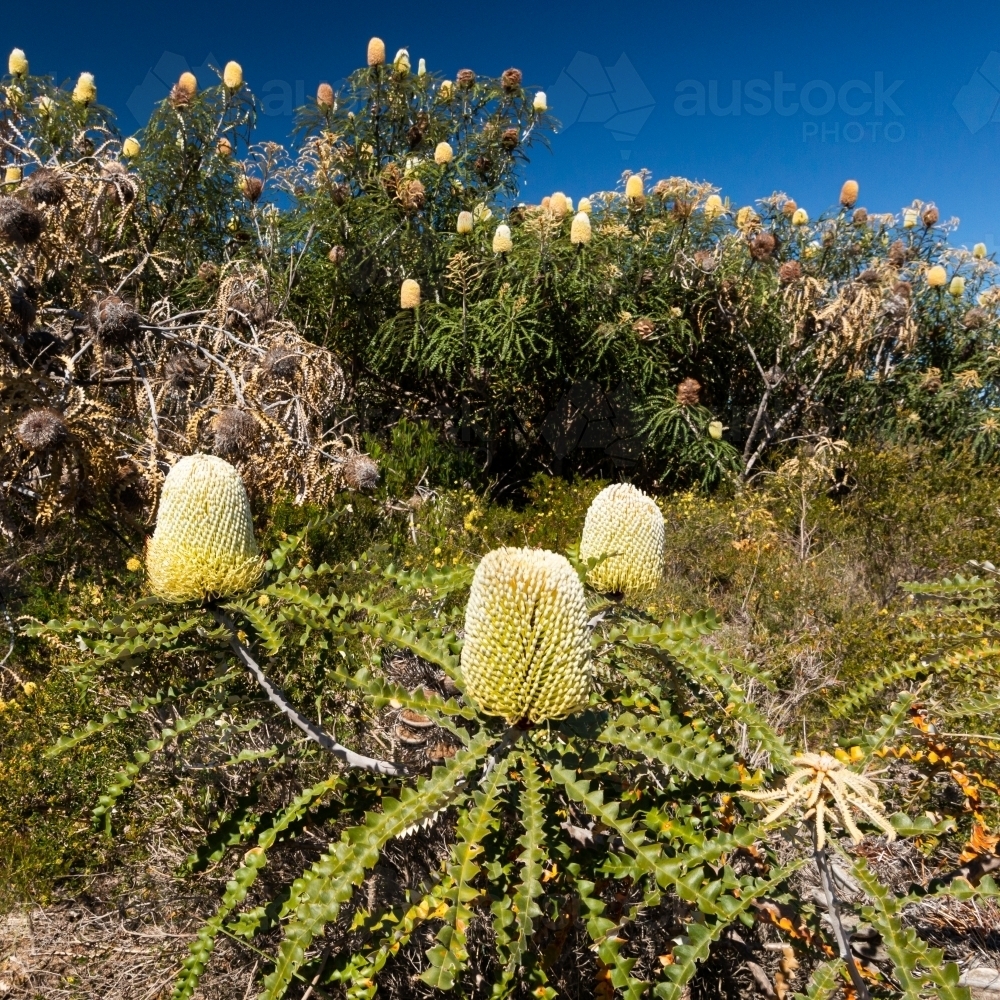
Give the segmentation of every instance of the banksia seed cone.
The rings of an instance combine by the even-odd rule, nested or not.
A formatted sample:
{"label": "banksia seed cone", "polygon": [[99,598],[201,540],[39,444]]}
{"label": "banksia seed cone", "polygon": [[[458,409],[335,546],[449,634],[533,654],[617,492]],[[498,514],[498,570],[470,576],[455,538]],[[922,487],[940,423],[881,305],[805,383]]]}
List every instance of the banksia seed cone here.
{"label": "banksia seed cone", "polygon": [[717,441],[722,440],[724,429],[724,427],[721,421],[711,421],[708,426],[708,431],[709,435],[712,439]]}
{"label": "banksia seed cone", "polygon": [[254,176],[244,176],[240,182],[240,189],[244,196],[252,203],[256,203],[261,197],[263,190],[263,183],[262,179]]}
{"label": "banksia seed cone", "polygon": [[586,197],[582,197],[579,201],[578,206],[578,212],[590,215],[592,211],[592,205],[590,199]]}
{"label": "banksia seed cone", "polygon": [[217,279],[219,274],[219,270],[218,265],[210,261],[205,261],[200,264],[197,272],[200,280],[207,283],[211,282]]}
{"label": "banksia seed cone", "polygon": [[592,229],[589,216],[585,212],[581,211],[577,213],[572,222],[570,234],[570,240],[572,244],[583,245],[590,242],[592,235]]}
{"label": "banksia seed cone", "polygon": [[89,311],[88,320],[91,331],[102,345],[125,346],[136,339],[140,332],[140,318],[133,305],[112,294],[94,303]]}
{"label": "banksia seed cone", "polygon": [[986,257],[987,253],[987,246],[983,243],[976,243],[972,251],[974,259],[982,259]]}
{"label": "banksia seed cone", "polygon": [[300,368],[301,356],[300,352],[289,346],[279,344],[269,349],[260,362],[261,368],[267,377],[278,380],[290,380],[296,375]]}
{"label": "banksia seed cone", "polygon": [[788,261],[782,264],[779,269],[779,280],[783,283],[790,283],[799,279],[802,275],[802,269],[799,261]]}
{"label": "banksia seed cone", "polygon": [[133,137],[127,137],[123,143],[122,148],[122,156],[129,159],[133,158],[139,154],[141,150],[139,142]]}
{"label": "banksia seed cone", "polygon": [[367,455],[353,454],[346,461],[343,471],[344,480],[349,488],[356,492],[365,492],[375,489],[381,476],[378,464]]}
{"label": "banksia seed cone", "polygon": [[843,185],[840,194],[840,202],[843,207],[848,209],[853,208],[857,200],[859,192],[859,186],[857,181],[853,180],[846,180]]}
{"label": "banksia seed cone", "polygon": [[653,499],[630,484],[614,484],[601,491],[589,506],[580,542],[580,558],[584,561],[600,557],[606,557],[588,573],[588,582],[601,593],[622,593],[632,601],[643,600],[655,591],[661,580],[664,554],[664,524],[662,514]]}
{"label": "banksia seed cone", "polygon": [[644,198],[644,187],[642,177],[637,174],[633,174],[626,180],[625,195],[631,201],[636,202]]}
{"label": "banksia seed cone", "polygon": [[9,55],[8,64],[8,69],[11,76],[25,76],[28,74],[29,64],[24,51],[19,48],[14,48]]}
{"label": "banksia seed cone", "polygon": [[349,200],[351,192],[350,187],[344,183],[334,183],[330,189],[330,197],[333,204],[339,207],[343,205]]}
{"label": "banksia seed cone", "polygon": [[467,234],[472,232],[474,224],[473,216],[472,212],[466,211],[461,211],[458,216],[456,229],[459,234]]}
{"label": "banksia seed cone", "polygon": [[700,396],[701,385],[698,381],[689,377],[683,380],[679,385],[677,389],[676,397],[678,405],[686,407],[698,405]]}
{"label": "banksia seed cone", "polygon": [[806,225],[808,223],[809,219],[807,211],[803,208],[797,208],[792,216],[792,224],[796,226]]}
{"label": "banksia seed cone", "polygon": [[520,141],[520,132],[515,128],[509,128],[504,131],[501,136],[501,146],[509,152],[517,148]]}
{"label": "banksia seed cone", "polygon": [[237,470],[222,458],[197,453],[181,459],[170,471],[163,485],[154,533],[147,543],[146,560],[148,578],[152,593],[167,601],[178,602],[226,597],[237,594],[251,587],[261,576],[262,564],[254,536],[250,505],[245,488]]}
{"label": "banksia seed cone", "polygon": [[345,258],[346,252],[345,248],[341,245],[334,245],[330,250],[328,254],[328,258],[331,263],[335,265],[341,264]]}
{"label": "banksia seed cone", "polygon": [[787,217],[791,218],[797,210],[798,206],[794,199],[789,198],[782,204],[782,213]]}
{"label": "banksia seed cone", "polygon": [[393,197],[396,195],[400,181],[402,177],[399,167],[394,163],[389,163],[383,169],[380,176],[381,183],[386,193]]}
{"label": "banksia seed cone", "polygon": [[382,39],[373,36],[368,43],[367,54],[367,63],[369,67],[379,66],[385,63],[386,55],[385,45]]}
{"label": "banksia seed cone", "polygon": [[0,195],[0,235],[17,246],[22,247],[36,242],[40,237],[44,227],[44,218],[38,211],[25,205],[14,197]]}
{"label": "banksia seed cone", "polygon": [[959,298],[964,294],[965,288],[965,278],[957,275],[952,278],[952,279],[949,285],[949,292],[954,298]]}
{"label": "banksia seed cone", "polygon": [[419,284],[415,279],[407,279],[403,280],[400,291],[400,305],[401,309],[415,309],[419,307],[421,299],[421,293]]}
{"label": "banksia seed cone", "polygon": [[323,82],[317,87],[316,99],[317,103],[321,108],[328,109],[332,109],[334,105],[334,92],[332,86],[328,83]]}
{"label": "banksia seed cone", "polygon": [[926,228],[932,228],[939,220],[939,210],[933,205],[929,205],[924,210],[921,217],[921,221]]}
{"label": "banksia seed cone", "polygon": [[196,354],[183,352],[172,355],[165,364],[165,378],[171,391],[175,393],[181,393],[192,387],[206,369],[208,362],[201,360]]}
{"label": "banksia seed cone", "polygon": [[543,113],[548,110],[547,97],[544,91],[537,91],[533,100],[533,110],[537,113]]}
{"label": "banksia seed cone", "polygon": [[975,307],[966,312],[962,319],[963,325],[966,329],[979,329],[985,326],[989,323],[989,315],[983,308]]}
{"label": "banksia seed cone", "polygon": [[926,278],[928,285],[935,288],[943,287],[947,281],[947,275],[944,267],[940,265],[935,265],[928,270]]}
{"label": "banksia seed cone", "polygon": [[909,301],[912,297],[912,287],[910,283],[906,281],[897,281],[893,287],[893,294]]}
{"label": "banksia seed cone", "polygon": [[260,426],[252,416],[243,410],[232,408],[228,408],[223,410],[212,419],[210,429],[213,436],[215,453],[220,456],[241,458],[246,457],[256,451],[260,441]]}
{"label": "banksia seed cone", "polygon": [[774,235],[769,232],[760,232],[749,242],[749,248],[752,258],[757,261],[764,262],[770,261],[773,254],[777,247],[777,241]]}
{"label": "banksia seed cone", "polygon": [[476,82],[476,73],[470,69],[461,69],[456,75],[456,82],[459,87],[463,89],[470,89]]}
{"label": "banksia seed cone", "polygon": [[632,325],[633,331],[640,340],[649,340],[655,333],[656,327],[654,321],[647,317],[643,317],[636,320]]}
{"label": "banksia seed cone", "polygon": [[414,178],[400,180],[397,189],[397,198],[405,211],[410,213],[418,212],[425,205],[426,194],[424,186],[420,181]]}
{"label": "banksia seed cone", "polygon": [[893,242],[888,251],[887,258],[890,264],[897,268],[902,267],[906,260],[906,248],[901,239]]}
{"label": "banksia seed cone", "polygon": [[707,220],[712,221],[721,216],[725,210],[721,197],[717,194],[712,194],[707,197],[704,208],[704,213]]}
{"label": "banksia seed cone", "polygon": [[507,253],[511,251],[513,247],[511,233],[508,226],[501,224],[497,228],[494,234],[492,245],[494,253]]}
{"label": "banksia seed cone", "polygon": [[853,212],[852,220],[855,225],[864,225],[867,223],[868,217],[867,209],[863,207],[859,207]]}
{"label": "banksia seed cone", "polygon": [[29,451],[38,452],[48,451],[61,445],[67,436],[67,426],[61,413],[52,408],[38,408],[30,411],[18,424],[15,430],[15,437],[22,446]]}
{"label": "banksia seed cone", "polygon": [[564,717],[586,707],[591,683],[585,593],[576,573],[565,557],[545,550],[505,547],[488,552],[476,569],[466,610],[465,639],[460,659],[466,694],[487,714],[503,716],[510,724],[538,723]]}
{"label": "banksia seed cone", "polygon": [[31,200],[37,204],[55,205],[63,201],[66,195],[66,187],[62,176],[55,170],[43,167],[35,170],[29,177],[24,187],[25,192]]}
{"label": "banksia seed cone", "polygon": [[520,70],[516,68],[508,68],[501,76],[501,86],[508,93],[516,91],[520,87],[522,80],[522,74]]}
{"label": "banksia seed cone", "polygon": [[452,146],[447,142],[443,141],[436,144],[434,156],[435,162],[440,165],[444,165],[452,161],[454,155]]}
{"label": "banksia seed cone", "polygon": [[241,65],[234,61],[229,61],[224,68],[223,77],[223,81],[224,85],[229,91],[233,92],[240,89],[243,83],[243,71]]}

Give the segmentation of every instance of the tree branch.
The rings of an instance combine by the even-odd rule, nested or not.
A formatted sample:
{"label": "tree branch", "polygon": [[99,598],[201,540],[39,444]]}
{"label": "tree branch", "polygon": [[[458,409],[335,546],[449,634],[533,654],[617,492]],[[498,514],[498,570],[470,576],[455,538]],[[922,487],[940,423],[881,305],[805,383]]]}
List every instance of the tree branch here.
{"label": "tree branch", "polygon": [[275,705],[310,739],[339,758],[349,767],[362,769],[392,776],[402,776],[406,774],[406,770],[394,763],[361,755],[341,745],[320,726],[307,719],[292,706],[282,691],[272,683],[237,636],[234,623],[225,613],[217,608],[208,608],[215,621],[230,631],[230,645],[238,658],[253,675],[271,702]]}

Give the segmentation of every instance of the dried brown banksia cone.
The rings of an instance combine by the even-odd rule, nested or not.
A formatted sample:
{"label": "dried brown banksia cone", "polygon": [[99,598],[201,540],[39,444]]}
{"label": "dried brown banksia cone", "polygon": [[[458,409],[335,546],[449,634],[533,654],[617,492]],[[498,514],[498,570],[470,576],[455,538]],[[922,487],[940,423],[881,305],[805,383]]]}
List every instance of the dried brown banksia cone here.
{"label": "dried brown banksia cone", "polygon": [[760,232],[750,241],[749,246],[750,253],[752,258],[757,261],[764,262],[770,261],[774,252],[777,248],[777,241],[774,235],[769,232]]}
{"label": "dried brown banksia cone", "polygon": [[30,411],[17,425],[15,432],[16,439],[25,449],[35,452],[44,452],[57,447],[63,443],[67,436],[67,426],[61,413],[51,408],[39,408]]}
{"label": "dried brown banksia cone", "polygon": [[390,197],[394,197],[397,193],[399,184],[402,179],[402,174],[399,167],[394,163],[389,163],[383,169],[380,176],[381,183],[383,188]]}
{"label": "dried brown banksia cone", "polygon": [[378,464],[367,455],[352,454],[347,460],[344,466],[343,473],[345,482],[350,489],[357,492],[364,492],[372,490],[377,486],[380,476]]}
{"label": "dried brown banksia cone", "polygon": [[889,263],[898,268],[902,266],[906,261],[907,254],[905,244],[900,240],[896,240],[889,248],[887,256]]}
{"label": "dried brown banksia cone", "polygon": [[219,270],[218,265],[213,262],[205,261],[200,264],[197,272],[200,280],[207,283],[215,281],[219,275]]}
{"label": "dried brown banksia cone", "polygon": [[88,318],[90,328],[101,345],[124,346],[134,341],[140,334],[140,318],[133,305],[112,294],[94,303],[91,308]]}
{"label": "dried brown banksia cone", "polygon": [[19,247],[30,245],[39,239],[44,228],[44,218],[39,212],[11,196],[0,196],[0,236]]}
{"label": "dried brown banksia cone", "polygon": [[213,436],[215,453],[226,458],[234,457],[239,458],[246,457],[257,450],[260,440],[260,426],[250,414],[237,408],[228,408],[223,410],[212,419],[210,429]]}
{"label": "dried brown banksia cone", "polygon": [[301,353],[286,345],[276,345],[268,350],[261,361],[261,367],[266,375],[273,379],[287,380],[293,378],[299,370]]}
{"label": "dried brown banksia cone", "polygon": [[678,405],[686,407],[698,405],[700,396],[701,384],[693,378],[687,376],[679,385],[677,389],[676,396]]}
{"label": "dried brown banksia cone", "polygon": [[260,178],[253,176],[245,176],[240,183],[241,190],[245,197],[252,203],[256,203],[261,197],[263,190],[263,182]]}
{"label": "dried brown banksia cone", "polygon": [[476,82],[476,73],[470,69],[461,69],[456,76],[456,82],[459,87],[465,89],[470,89]]}
{"label": "dried brown banksia cone", "polygon": [[170,357],[165,365],[164,372],[165,378],[170,390],[175,393],[180,393],[192,387],[206,369],[208,363],[199,358],[195,353],[181,352]]}
{"label": "dried brown banksia cone", "polygon": [[802,269],[801,264],[797,261],[787,261],[780,266],[779,271],[779,280],[785,284],[793,282],[802,277]]}
{"label": "dried brown banksia cone", "polygon": [[854,212],[852,218],[855,225],[863,225],[867,223],[868,217],[867,209],[863,207],[858,207]]}
{"label": "dried brown banksia cone", "polygon": [[653,336],[656,328],[655,323],[652,319],[643,317],[636,320],[632,325],[633,330],[640,340],[647,340]]}
{"label": "dried brown banksia cone", "polygon": [[520,141],[520,134],[517,128],[509,128],[504,131],[501,136],[501,145],[505,150],[510,151],[514,150],[518,145]]}
{"label": "dried brown banksia cone", "polygon": [[939,220],[939,211],[933,204],[927,206],[923,211],[921,218],[923,225],[927,228],[932,228]]}
{"label": "dried brown banksia cone", "polygon": [[401,180],[398,186],[396,196],[404,210],[409,213],[414,213],[423,208],[426,196],[424,185],[418,180],[414,178]]}
{"label": "dried brown banksia cone", "polygon": [[341,264],[345,258],[346,253],[345,248],[341,245],[334,245],[330,250],[328,254],[329,261],[335,265]]}
{"label": "dried brown banksia cone", "polygon": [[55,205],[63,201],[66,196],[66,185],[61,175],[53,169],[44,167],[36,170],[30,175],[24,185],[24,191],[35,204]]}
{"label": "dried brown banksia cone", "polygon": [[501,85],[504,90],[508,92],[516,91],[520,87],[522,80],[522,74],[520,70],[515,68],[508,68],[501,76]]}

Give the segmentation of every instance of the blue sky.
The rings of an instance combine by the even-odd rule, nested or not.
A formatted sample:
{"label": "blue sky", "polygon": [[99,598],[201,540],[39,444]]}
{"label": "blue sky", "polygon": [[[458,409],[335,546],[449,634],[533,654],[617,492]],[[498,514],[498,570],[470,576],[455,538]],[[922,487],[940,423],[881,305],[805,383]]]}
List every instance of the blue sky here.
{"label": "blue sky", "polygon": [[861,202],[872,211],[896,211],[916,197],[937,202],[943,216],[962,218],[955,240],[969,245],[980,240],[1000,250],[1000,4],[971,0],[959,6],[938,2],[834,4],[727,2],[707,4],[559,3],[537,0],[529,5],[389,2],[374,4],[219,2],[54,2],[40,11],[31,4],[7,4],[0,25],[0,44],[25,48],[35,72],[50,72],[64,80],[85,69],[95,73],[102,102],[116,108],[123,131],[138,127],[129,105],[140,113],[177,66],[202,67],[207,56],[240,61],[255,92],[269,96],[272,113],[261,116],[261,137],[282,139],[292,123],[285,110],[324,79],[335,83],[363,61],[367,39],[377,33],[392,54],[400,46],[448,77],[464,66],[492,75],[517,65],[529,83],[547,90],[554,113],[565,121],[551,152],[537,150],[527,176],[526,201],[560,188],[574,197],[614,185],[623,169],[648,167],[656,178],[678,174],[712,181],[739,204],[784,189],[814,215],[834,201],[848,175],[861,182]]}

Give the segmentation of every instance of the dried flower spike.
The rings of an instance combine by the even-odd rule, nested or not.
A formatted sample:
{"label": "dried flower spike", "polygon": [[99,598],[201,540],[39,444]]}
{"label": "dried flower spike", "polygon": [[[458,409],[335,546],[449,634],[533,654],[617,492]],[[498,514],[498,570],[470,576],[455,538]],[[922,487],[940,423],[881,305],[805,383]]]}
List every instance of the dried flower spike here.
{"label": "dried flower spike", "polygon": [[631,484],[624,483],[608,486],[596,496],[588,509],[580,543],[580,558],[585,561],[596,558],[602,559],[588,574],[588,582],[601,593],[621,593],[634,602],[646,598],[656,590],[662,575],[664,552],[664,524],[662,515],[654,500]]}
{"label": "dried flower spike", "polygon": [[182,602],[231,596],[247,590],[259,579],[263,567],[254,535],[249,500],[238,471],[221,458],[202,454],[182,458],[170,471],[163,485],[154,533],[147,544],[146,561],[150,588],[154,594],[169,602]]}
{"label": "dried flower spike", "polygon": [[475,571],[465,615],[465,639],[460,659],[466,694],[487,714],[503,716],[510,724],[538,723],[567,716],[586,706],[591,685],[590,654],[585,593],[576,572],[563,556],[547,551],[525,548],[502,548],[488,552]]}

